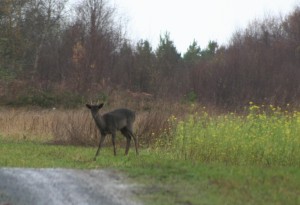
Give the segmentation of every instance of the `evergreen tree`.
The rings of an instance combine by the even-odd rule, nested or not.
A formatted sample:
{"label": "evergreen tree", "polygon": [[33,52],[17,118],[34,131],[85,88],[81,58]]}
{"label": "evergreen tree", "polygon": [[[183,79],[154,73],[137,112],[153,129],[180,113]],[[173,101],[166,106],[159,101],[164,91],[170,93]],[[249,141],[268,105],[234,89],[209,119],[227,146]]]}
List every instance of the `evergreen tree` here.
{"label": "evergreen tree", "polygon": [[149,92],[151,88],[150,89],[151,85],[155,80],[157,75],[156,74],[154,69],[155,55],[149,42],[150,41],[144,40],[142,40],[137,43],[135,57],[135,75],[136,79],[135,80],[136,86],[140,91],[145,92]]}
{"label": "evergreen tree", "polygon": [[164,36],[160,36],[160,42],[158,47],[156,51],[157,63],[157,67],[162,75],[165,76],[169,76],[174,73],[178,67],[181,60],[181,55],[177,50],[172,40],[170,40],[170,35],[167,31]]}
{"label": "evergreen tree", "polygon": [[193,66],[194,65],[200,60],[201,56],[201,50],[200,46],[198,46],[197,42],[194,40],[187,50],[188,51],[184,54],[183,59],[185,64],[189,67]]}
{"label": "evergreen tree", "polygon": [[209,41],[207,48],[201,52],[201,56],[204,58],[208,58],[212,57],[216,54],[217,50],[219,47],[218,43],[215,41]]}

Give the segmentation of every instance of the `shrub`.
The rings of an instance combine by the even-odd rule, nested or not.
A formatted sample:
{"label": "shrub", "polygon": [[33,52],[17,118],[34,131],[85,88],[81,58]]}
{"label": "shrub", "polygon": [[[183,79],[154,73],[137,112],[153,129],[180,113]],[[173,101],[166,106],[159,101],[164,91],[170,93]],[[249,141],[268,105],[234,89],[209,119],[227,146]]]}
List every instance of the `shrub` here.
{"label": "shrub", "polygon": [[29,89],[26,91],[24,91],[24,93],[20,95],[15,99],[9,100],[7,104],[7,105],[20,107],[31,106],[35,106],[44,108],[59,107],[61,106],[67,108],[74,108],[78,106],[83,104],[83,97],[75,93],[67,92],[56,93],[51,91],[43,91],[35,89]]}

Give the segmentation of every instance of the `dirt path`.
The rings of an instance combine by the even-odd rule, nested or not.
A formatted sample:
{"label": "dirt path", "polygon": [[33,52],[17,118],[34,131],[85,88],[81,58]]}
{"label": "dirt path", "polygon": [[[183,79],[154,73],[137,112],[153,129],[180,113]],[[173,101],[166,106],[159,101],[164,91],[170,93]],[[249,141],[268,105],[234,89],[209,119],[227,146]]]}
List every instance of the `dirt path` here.
{"label": "dirt path", "polygon": [[70,204],[79,205],[94,205],[98,204],[105,205],[118,205],[139,204],[131,199],[134,186],[126,184],[120,175],[113,171],[103,170],[83,170],[61,169],[32,169],[10,168],[0,168],[0,205],[8,204],[11,205],[66,205]]}

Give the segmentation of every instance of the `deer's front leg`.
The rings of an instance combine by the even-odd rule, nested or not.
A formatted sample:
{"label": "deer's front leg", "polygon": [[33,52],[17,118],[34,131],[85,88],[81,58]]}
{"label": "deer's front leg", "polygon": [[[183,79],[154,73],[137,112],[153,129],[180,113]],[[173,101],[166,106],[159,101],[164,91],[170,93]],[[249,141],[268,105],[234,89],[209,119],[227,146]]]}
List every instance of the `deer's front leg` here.
{"label": "deer's front leg", "polygon": [[96,157],[98,156],[100,149],[101,148],[103,143],[106,136],[105,134],[101,134],[99,145],[96,153],[94,159],[96,162]]}

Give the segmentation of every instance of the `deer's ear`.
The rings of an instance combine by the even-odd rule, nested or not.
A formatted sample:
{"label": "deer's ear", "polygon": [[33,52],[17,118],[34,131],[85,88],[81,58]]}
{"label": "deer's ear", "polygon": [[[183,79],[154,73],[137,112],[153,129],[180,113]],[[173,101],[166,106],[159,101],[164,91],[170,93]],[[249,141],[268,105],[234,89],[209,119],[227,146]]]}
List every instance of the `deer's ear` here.
{"label": "deer's ear", "polygon": [[87,104],[86,103],[86,107],[89,109],[91,109],[91,105]]}
{"label": "deer's ear", "polygon": [[104,105],[104,103],[102,103],[98,105],[98,108],[101,109]]}

